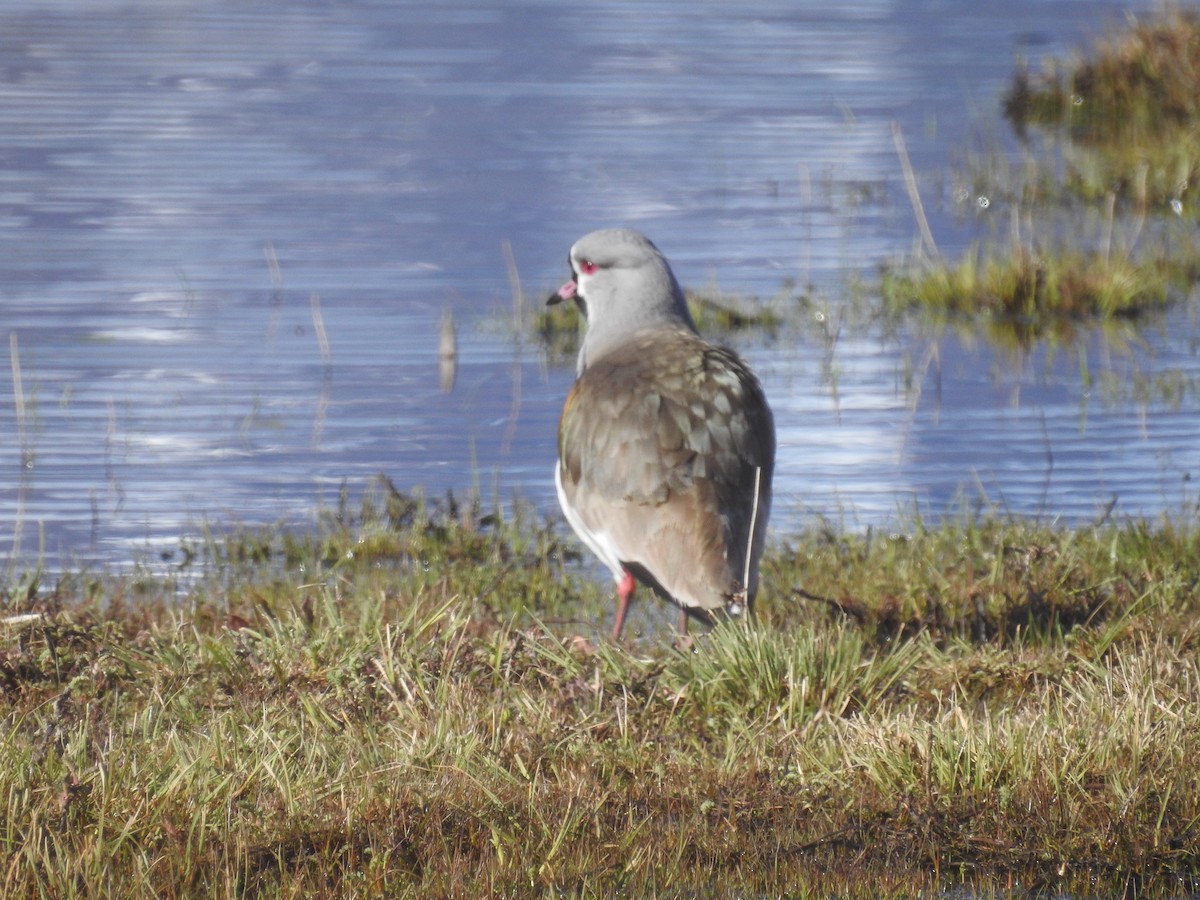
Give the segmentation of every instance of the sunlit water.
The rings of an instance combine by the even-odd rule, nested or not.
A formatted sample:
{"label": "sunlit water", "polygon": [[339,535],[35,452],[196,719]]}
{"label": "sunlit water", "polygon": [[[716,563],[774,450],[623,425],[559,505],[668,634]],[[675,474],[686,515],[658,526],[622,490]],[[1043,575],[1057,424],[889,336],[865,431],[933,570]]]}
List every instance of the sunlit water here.
{"label": "sunlit water", "polygon": [[[815,306],[777,338],[739,343],[766,383],[780,434],[775,528],[783,532],[821,518],[846,527],[902,525],[981,503],[1014,514],[1082,520],[1111,515],[1187,514],[1200,455],[1196,391],[1162,392],[1155,372],[1190,385],[1198,375],[1195,322],[1185,308],[1136,332],[1086,336],[1075,349],[1013,354],[956,332],[887,334],[839,325],[846,284],[912,249],[917,232],[892,133],[900,124],[943,252],[954,254],[981,226],[963,227],[939,185],[979,123],[997,122],[996,99],[1018,55],[1062,54],[1118,18],[1116,5],[1098,2],[850,2],[846,4],[590,2],[563,3],[85,2],[10,0],[0,13],[0,354],[11,361],[0,380],[0,550],[22,564],[124,566],[205,526],[307,520],[344,486],[355,497],[377,472],[430,494],[479,488],[487,502],[524,497],[551,513],[555,420],[573,373],[512,328],[514,271],[529,305],[564,278],[567,247],[598,225],[633,224],[664,248],[684,284],[770,298],[787,283],[814,286]],[[437,337],[446,310],[458,324],[458,368],[452,390],[442,388]]]}

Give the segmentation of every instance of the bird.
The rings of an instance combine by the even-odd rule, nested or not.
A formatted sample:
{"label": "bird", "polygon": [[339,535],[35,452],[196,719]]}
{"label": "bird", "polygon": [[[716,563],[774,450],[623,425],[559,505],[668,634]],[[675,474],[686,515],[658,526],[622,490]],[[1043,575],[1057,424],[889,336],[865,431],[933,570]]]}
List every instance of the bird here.
{"label": "bird", "polygon": [[753,611],[771,503],[776,443],[773,415],[758,378],[734,351],[705,340],[694,325],[684,294],[665,256],[647,237],[634,230],[617,228],[594,231],[576,241],[568,252],[571,277],[546,303],[575,302],[586,321],[573,381],[559,421],[555,488],[566,519],[583,543],[607,566],[617,584],[617,605],[612,635],[617,644],[638,582],[682,610],[680,633],[686,638],[689,616],[710,624]]}

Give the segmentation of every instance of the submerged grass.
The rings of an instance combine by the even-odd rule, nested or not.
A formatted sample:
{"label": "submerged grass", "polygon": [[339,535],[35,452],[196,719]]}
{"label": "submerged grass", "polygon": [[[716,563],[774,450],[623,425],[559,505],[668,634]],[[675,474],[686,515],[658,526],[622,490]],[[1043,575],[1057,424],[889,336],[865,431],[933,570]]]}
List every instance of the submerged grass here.
{"label": "submerged grass", "polygon": [[525,516],[484,515],[474,504],[424,503],[388,488],[359,515],[337,514],[311,535],[256,533],[188,549],[200,570],[173,598],[130,600],[117,581],[103,588],[78,576],[7,599],[8,623],[0,635],[4,896],[614,895],[910,895],[962,887],[985,894],[1040,891],[1163,896],[1196,889],[1200,870],[1200,608],[1200,541],[1190,529],[1136,524],[1067,530],[1036,524],[975,519],[906,535],[803,533],[773,547],[766,560],[758,621],[714,630],[685,654],[672,649],[665,629],[620,648],[602,640],[610,597],[574,563],[554,528]]}

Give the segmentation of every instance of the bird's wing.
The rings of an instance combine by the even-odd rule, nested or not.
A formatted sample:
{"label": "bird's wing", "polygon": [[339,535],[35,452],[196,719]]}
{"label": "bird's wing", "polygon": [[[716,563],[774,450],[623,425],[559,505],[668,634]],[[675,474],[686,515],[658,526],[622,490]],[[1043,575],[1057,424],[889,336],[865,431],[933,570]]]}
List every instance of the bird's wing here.
{"label": "bird's wing", "polygon": [[[744,554],[727,545],[746,540],[754,504],[756,469],[762,493],[769,489],[775,448],[773,419],[757,380],[733,352],[709,344],[690,333],[635,335],[625,346],[589,366],[568,395],[559,429],[560,476],[567,499],[590,529],[604,531],[620,549],[624,559],[642,564],[678,556],[682,568],[706,546],[720,558],[744,559]],[[647,565],[653,575],[666,587],[667,577]],[[656,556],[651,550],[655,541],[663,542]]]}

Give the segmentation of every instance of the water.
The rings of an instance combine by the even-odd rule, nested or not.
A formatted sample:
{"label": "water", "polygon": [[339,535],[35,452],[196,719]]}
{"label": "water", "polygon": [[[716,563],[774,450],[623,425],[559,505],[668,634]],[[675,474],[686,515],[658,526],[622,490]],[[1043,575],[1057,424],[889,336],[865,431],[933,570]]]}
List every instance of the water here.
{"label": "water", "polygon": [[[900,124],[942,249],[951,255],[973,236],[936,197],[942,174],[979,122],[995,121],[996,99],[1018,54],[1063,53],[1119,16],[1115,3],[1030,0],[1009,4],[854,0],[834,10],[821,3],[512,2],[170,2],[11,0],[0,13],[0,346],[14,376],[0,381],[0,547],[20,563],[122,565],[204,526],[306,520],[344,486],[356,495],[377,472],[432,494],[478,486],[488,500],[522,496],[552,512],[553,428],[573,371],[513,334],[509,257],[530,305],[563,280],[569,243],[593,227],[628,223],[646,232],[666,251],[683,283],[770,298],[788,281],[815,287],[819,308],[780,338],[739,344],[763,377],[777,416],[780,440],[775,525],[782,531],[822,517],[847,526],[886,525],[986,501],[1015,514],[1085,520],[1103,513],[1153,516],[1187,510],[1199,455],[1195,390],[1162,400],[1153,388],[1155,372],[1197,378],[1196,324],[1184,309],[1134,335],[1091,334],[1072,352],[1041,347],[1020,358],[955,333],[890,335],[835,327],[847,277],[910,251],[916,231],[891,133]],[[448,309],[458,324],[458,373],[449,392],[438,378],[438,329]]]}

